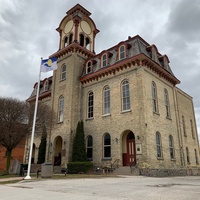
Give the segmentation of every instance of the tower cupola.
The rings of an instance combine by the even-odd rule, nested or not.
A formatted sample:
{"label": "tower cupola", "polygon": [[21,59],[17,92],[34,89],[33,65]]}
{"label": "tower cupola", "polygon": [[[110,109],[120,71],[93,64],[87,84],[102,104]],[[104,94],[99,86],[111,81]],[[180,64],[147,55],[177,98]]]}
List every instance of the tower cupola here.
{"label": "tower cupola", "polygon": [[96,35],[99,31],[96,27],[95,23],[93,21],[89,16],[92,14],[84,8],[79,4],[77,4],[72,8],[68,11],[65,13],[68,14],[64,17],[59,26],[56,30],[59,32],[60,36],[60,40],[59,49],[68,48],[66,47],[72,44],[72,43],[76,43],[83,47],[92,52],[94,52],[95,37]]}

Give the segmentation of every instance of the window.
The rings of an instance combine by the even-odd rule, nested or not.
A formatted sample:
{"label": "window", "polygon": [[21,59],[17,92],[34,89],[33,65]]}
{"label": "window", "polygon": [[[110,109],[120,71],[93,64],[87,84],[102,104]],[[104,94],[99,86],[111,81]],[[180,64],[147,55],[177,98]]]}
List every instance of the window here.
{"label": "window", "polygon": [[123,44],[119,49],[119,60],[121,60],[125,58],[125,46]]}
{"label": "window", "polygon": [[189,151],[187,146],[186,148],[186,159],[188,164],[190,164]]}
{"label": "window", "polygon": [[68,44],[68,37],[65,37],[64,42],[64,46],[65,48]]}
{"label": "window", "polygon": [[61,80],[65,80],[66,78],[66,65],[64,64],[61,69]]}
{"label": "window", "polygon": [[84,35],[82,34],[80,34],[80,44],[83,48],[84,44]]}
{"label": "window", "polygon": [[93,111],[94,101],[94,97],[93,92],[90,92],[88,95],[88,118],[93,118]]}
{"label": "window", "polygon": [[87,152],[87,158],[88,160],[92,160],[93,156],[93,139],[91,135],[90,134],[87,138],[87,142],[86,140],[87,144],[86,142],[87,146],[86,145]]}
{"label": "window", "polygon": [[129,82],[126,80],[125,79],[122,83],[122,109],[123,111],[130,110],[130,101],[129,86]]}
{"label": "window", "polygon": [[187,136],[185,125],[185,119],[183,115],[182,118],[182,125],[184,136],[188,137]]}
{"label": "window", "polygon": [[173,137],[171,134],[169,137],[169,148],[170,154],[170,158],[173,159],[175,158],[174,151],[174,146]]}
{"label": "window", "polygon": [[107,55],[105,54],[103,54],[101,62],[102,62],[102,67],[106,67],[107,65]]}
{"label": "window", "polygon": [[199,164],[198,159],[197,151],[198,150],[194,149],[195,156],[196,164]]}
{"label": "window", "polygon": [[73,34],[71,32],[69,39],[69,44],[71,44],[73,40]]}
{"label": "window", "polygon": [[107,132],[104,136],[104,158],[111,158],[111,140],[109,132],[108,134]]}
{"label": "window", "polygon": [[48,91],[48,85],[49,87],[48,83],[48,80],[46,80],[44,84],[44,91]]}
{"label": "window", "polygon": [[59,122],[63,122],[63,118],[64,106],[64,97],[62,96],[60,96],[59,101],[59,113],[58,116],[59,114],[58,119]]}
{"label": "window", "polygon": [[107,86],[105,87],[103,92],[104,96],[103,99],[104,97],[103,101],[104,103],[104,107],[103,114],[109,114],[110,112],[110,90],[109,86]]}
{"label": "window", "polygon": [[85,41],[86,47],[85,45],[86,49],[90,50],[90,39],[87,37],[85,40]]}
{"label": "window", "polygon": [[190,121],[191,131],[193,140],[194,138],[195,140],[194,132],[192,118]]}
{"label": "window", "polygon": [[156,142],[157,156],[158,158],[162,158],[162,153],[161,140],[160,133],[158,132],[156,132]]}
{"label": "window", "polygon": [[87,64],[87,72],[85,73],[90,73],[92,70],[92,66],[90,60]]}
{"label": "window", "polygon": [[153,108],[153,112],[158,112],[158,108],[157,95],[157,91],[155,82],[152,82],[152,98]]}
{"label": "window", "polygon": [[170,110],[169,99],[168,92],[165,88],[164,90],[164,99],[166,111],[166,117],[169,118],[170,118]]}

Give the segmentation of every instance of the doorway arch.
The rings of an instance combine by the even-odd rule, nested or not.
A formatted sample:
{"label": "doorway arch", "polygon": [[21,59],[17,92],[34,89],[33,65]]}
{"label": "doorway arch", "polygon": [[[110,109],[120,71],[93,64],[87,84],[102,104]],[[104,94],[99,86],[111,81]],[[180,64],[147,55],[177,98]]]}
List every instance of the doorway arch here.
{"label": "doorway arch", "polygon": [[54,151],[54,166],[60,166],[61,164],[62,158],[61,154],[62,150],[62,145],[63,141],[61,136],[57,136],[55,139],[54,144],[54,148],[55,146]]}
{"label": "doorway arch", "polygon": [[124,132],[122,138],[122,156],[123,166],[137,165],[136,164],[136,155],[135,140],[135,136],[133,132],[129,130],[125,131]]}

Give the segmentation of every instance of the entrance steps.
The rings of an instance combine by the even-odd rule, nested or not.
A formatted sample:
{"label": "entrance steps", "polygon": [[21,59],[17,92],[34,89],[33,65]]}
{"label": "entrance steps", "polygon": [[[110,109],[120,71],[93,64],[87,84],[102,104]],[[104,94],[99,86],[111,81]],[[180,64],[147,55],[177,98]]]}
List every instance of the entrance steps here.
{"label": "entrance steps", "polygon": [[113,172],[113,174],[120,175],[124,175],[135,176],[139,176],[140,174],[139,168],[134,167],[134,168],[131,169],[130,166],[123,166],[116,168]]}
{"label": "entrance steps", "polygon": [[61,174],[61,166],[53,166],[53,173],[57,174]]}

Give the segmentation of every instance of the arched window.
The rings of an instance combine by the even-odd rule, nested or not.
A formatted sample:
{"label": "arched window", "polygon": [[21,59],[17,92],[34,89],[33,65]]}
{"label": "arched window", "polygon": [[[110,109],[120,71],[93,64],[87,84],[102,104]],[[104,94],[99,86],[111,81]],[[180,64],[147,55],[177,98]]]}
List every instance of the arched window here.
{"label": "arched window", "polygon": [[83,48],[84,44],[84,35],[82,34],[80,34],[80,44]]}
{"label": "arched window", "polygon": [[85,45],[86,49],[90,50],[90,39],[87,37],[85,40]]}
{"label": "arched window", "polygon": [[73,34],[71,32],[69,39],[69,44],[71,44],[73,40]]}
{"label": "arched window", "polygon": [[119,52],[119,60],[121,60],[125,58],[125,46],[123,44],[121,47],[120,45]]}
{"label": "arched window", "polygon": [[104,136],[104,140],[103,138],[104,144],[104,158],[111,158],[111,138],[109,133],[106,133]]}
{"label": "arched window", "polygon": [[158,158],[162,158],[162,150],[161,141],[161,137],[159,132],[156,132],[156,142],[157,156]]}
{"label": "arched window", "polygon": [[103,94],[103,103],[104,109],[103,110],[103,114],[109,114],[110,112],[110,90],[109,86],[105,86],[107,87],[104,87]]}
{"label": "arched window", "polygon": [[164,89],[164,99],[166,111],[166,117],[169,118],[170,118],[170,111],[169,98],[167,89]]}
{"label": "arched window", "polygon": [[93,118],[93,113],[94,101],[94,97],[93,92],[90,92],[88,95],[88,118]]}
{"label": "arched window", "polygon": [[103,54],[101,61],[102,67],[106,67],[107,65],[107,55],[105,54]]}
{"label": "arched window", "polygon": [[155,82],[152,82],[152,98],[153,108],[153,112],[158,112],[158,108],[157,95],[157,91]]}
{"label": "arched window", "polygon": [[65,48],[68,44],[68,37],[65,37],[64,42],[64,46]]}
{"label": "arched window", "polygon": [[64,106],[64,97],[62,96],[60,96],[59,101],[59,107],[58,120],[59,122],[63,122]]}
{"label": "arched window", "polygon": [[174,146],[173,137],[171,134],[169,137],[169,148],[170,154],[170,158],[173,159],[175,158],[174,151]]}
{"label": "arched window", "polygon": [[191,129],[192,138],[195,139],[195,137],[194,132],[192,119],[190,119],[190,123]]}
{"label": "arched window", "polygon": [[90,73],[92,70],[92,65],[90,61],[87,63],[87,73]]}
{"label": "arched window", "polygon": [[124,80],[122,83],[122,109],[123,111],[130,110],[130,97],[129,88],[129,84],[128,80]]}
{"label": "arched window", "polygon": [[66,65],[64,64],[61,68],[61,80],[65,80],[66,78]]}
{"label": "arched window", "polygon": [[188,164],[190,164],[190,163],[189,150],[187,146],[186,149],[186,159]]}
{"label": "arched window", "polygon": [[49,83],[48,85],[48,80],[46,80],[44,84],[44,91],[48,91]]}
{"label": "arched window", "polygon": [[194,149],[195,157],[196,164],[199,164],[198,158],[197,151],[198,150]]}
{"label": "arched window", "polygon": [[92,160],[93,158],[93,139],[91,135],[89,135],[86,140],[86,146],[87,154],[87,158],[88,160]]}
{"label": "arched window", "polygon": [[182,123],[183,133],[186,138],[187,136],[185,125],[185,119],[183,115],[182,118]]}

